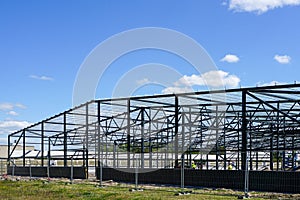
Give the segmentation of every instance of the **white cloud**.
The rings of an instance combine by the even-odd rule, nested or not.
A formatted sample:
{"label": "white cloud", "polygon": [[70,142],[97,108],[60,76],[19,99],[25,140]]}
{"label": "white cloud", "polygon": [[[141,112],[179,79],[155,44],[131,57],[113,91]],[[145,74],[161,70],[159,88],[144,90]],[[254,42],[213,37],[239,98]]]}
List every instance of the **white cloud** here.
{"label": "white cloud", "polygon": [[225,72],[221,70],[217,70],[215,71],[210,71],[200,75],[194,75],[194,74],[190,76],[185,75],[179,79],[179,80],[174,83],[174,86],[168,87],[163,90],[162,93],[178,93],[191,92],[193,91],[192,87],[195,86],[206,86],[216,88],[230,88],[239,86],[240,80],[236,75],[231,75],[227,72]]}
{"label": "white cloud", "polygon": [[227,72],[221,71],[223,70],[220,70],[216,71],[210,71],[200,75],[184,76],[178,80],[175,84],[177,86],[181,85],[188,86],[195,86],[193,85],[202,86],[219,87],[225,86],[230,87],[237,87],[239,84],[240,80],[237,76],[233,75],[231,75]]}
{"label": "white cloud", "polygon": [[6,114],[14,116],[18,116],[18,113],[14,111],[10,111]]}
{"label": "white cloud", "polygon": [[174,86],[176,87],[168,87],[162,90],[162,93],[165,94],[171,94],[182,93],[193,92],[192,88],[188,87],[178,87]]}
{"label": "white cloud", "polygon": [[54,80],[52,77],[44,76],[30,75],[29,77],[34,79],[46,81],[50,81]]}
{"label": "white cloud", "polygon": [[221,60],[222,62],[235,63],[239,61],[239,57],[235,55],[231,54],[228,54],[224,56]]}
{"label": "white cloud", "polygon": [[138,80],[135,82],[139,85],[143,85],[151,82],[149,80],[148,78],[143,78],[145,79]]}
{"label": "white cloud", "polygon": [[18,103],[14,104],[15,103],[0,103],[0,110],[3,111],[14,110],[15,108],[26,109],[26,106],[22,104]]}
{"label": "white cloud", "polygon": [[6,144],[7,142],[7,136],[12,133],[16,131],[20,130],[31,125],[32,124],[26,121],[7,120],[6,120],[4,121],[0,121],[0,144]]}
{"label": "white cloud", "polygon": [[14,106],[12,103],[0,103],[0,110],[4,111],[7,110],[13,110]]}
{"label": "white cloud", "polygon": [[24,109],[28,108],[24,105],[20,103],[16,103],[15,106],[15,107],[23,109]]}
{"label": "white cloud", "polygon": [[26,121],[7,120],[5,121],[0,121],[0,135],[5,135],[3,134],[7,135],[13,132],[29,126],[30,125],[32,124]]}
{"label": "white cloud", "polygon": [[229,9],[238,12],[253,12],[259,14],[261,14],[273,9],[278,8],[280,8],[284,6],[295,6],[300,5],[300,0],[230,0],[229,3]]}
{"label": "white cloud", "polygon": [[278,63],[282,64],[286,64],[290,63],[291,59],[291,57],[287,55],[275,55],[274,58]]}

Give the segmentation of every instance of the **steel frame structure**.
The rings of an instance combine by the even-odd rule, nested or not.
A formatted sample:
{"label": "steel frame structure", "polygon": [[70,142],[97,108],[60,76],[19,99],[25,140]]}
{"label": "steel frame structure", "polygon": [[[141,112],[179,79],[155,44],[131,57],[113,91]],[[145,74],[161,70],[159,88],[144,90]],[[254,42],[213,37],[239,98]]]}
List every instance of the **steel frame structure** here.
{"label": "steel frame structure", "polygon": [[[173,94],[122,98],[94,100],[68,110],[18,131],[8,135],[8,160],[19,159],[22,166],[26,166],[29,159],[37,159],[40,166],[50,165],[50,160],[59,160],[64,167],[69,166],[71,159],[75,159],[82,165],[88,168],[90,163],[95,166],[102,164],[109,167],[122,168],[131,168],[137,166],[141,168],[154,168],[179,167],[181,157],[186,157],[189,166],[193,160],[203,164],[205,169],[227,169],[228,162],[234,162],[236,170],[245,170],[247,162],[251,170],[260,170],[262,165],[268,165],[270,170],[286,170],[286,166],[297,167],[296,154],[300,152],[300,84],[285,85],[245,88],[214,91],[203,91],[191,93]],[[34,145],[38,153],[33,156],[24,150],[26,145]],[[24,147],[20,157],[14,156],[16,146],[20,144]]]}

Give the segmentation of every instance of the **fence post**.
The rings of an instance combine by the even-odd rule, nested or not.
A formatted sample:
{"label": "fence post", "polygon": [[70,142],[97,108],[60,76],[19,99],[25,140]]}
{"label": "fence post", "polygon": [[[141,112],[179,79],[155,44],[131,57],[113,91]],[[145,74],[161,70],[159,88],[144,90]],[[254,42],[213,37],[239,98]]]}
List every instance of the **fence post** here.
{"label": "fence post", "polygon": [[182,193],[184,190],[184,177],[185,163],[184,154],[182,154],[181,157],[181,187]]}
{"label": "fence post", "polygon": [[71,172],[70,179],[72,185],[73,183],[73,157],[71,157]]}
{"label": "fence post", "polygon": [[32,179],[32,175],[31,164],[31,159],[29,159],[29,167],[30,177],[30,181]]}
{"label": "fence post", "polygon": [[13,164],[12,162],[13,166],[12,173],[12,177],[14,177],[15,171],[15,163],[13,158]]}

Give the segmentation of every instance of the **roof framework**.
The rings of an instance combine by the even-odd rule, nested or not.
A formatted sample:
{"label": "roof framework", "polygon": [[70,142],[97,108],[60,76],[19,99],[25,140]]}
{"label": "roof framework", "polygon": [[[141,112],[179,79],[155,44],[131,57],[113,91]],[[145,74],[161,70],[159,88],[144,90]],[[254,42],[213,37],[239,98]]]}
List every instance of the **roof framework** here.
{"label": "roof framework", "polygon": [[[123,98],[94,100],[68,110],[23,129],[8,135],[8,143],[9,147],[8,154],[9,159],[14,158],[15,147],[20,144],[24,146],[21,156],[23,167],[31,156],[25,150],[25,146],[34,145],[39,152],[37,158],[41,160],[41,165],[54,158],[62,160],[65,167],[68,163],[71,157],[83,160],[83,165],[88,166],[91,158],[106,165],[116,167],[133,167],[132,159],[138,154],[141,167],[157,167],[171,165],[176,167],[181,156],[185,154],[187,158],[205,160],[208,168],[209,161],[214,163],[215,169],[226,169],[226,162],[235,160],[237,169],[245,169],[247,154],[250,160],[250,169],[258,169],[259,163],[265,155],[264,161],[268,162],[271,170],[283,169],[285,158],[289,156],[293,158],[300,150],[300,84],[287,85],[247,88],[213,91],[205,91],[190,93],[147,96]],[[159,158],[168,161],[160,164],[153,162]],[[291,166],[296,166],[296,160],[292,159]],[[61,152],[59,155],[54,152]]]}

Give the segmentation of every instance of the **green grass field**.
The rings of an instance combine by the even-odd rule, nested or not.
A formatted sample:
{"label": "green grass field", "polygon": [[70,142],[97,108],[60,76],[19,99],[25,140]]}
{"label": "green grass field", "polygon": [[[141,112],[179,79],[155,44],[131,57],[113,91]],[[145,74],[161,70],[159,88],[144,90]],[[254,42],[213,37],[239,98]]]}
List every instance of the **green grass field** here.
{"label": "green grass field", "polygon": [[[44,180],[23,181],[25,180],[18,181],[2,180],[0,183],[0,200],[9,199],[36,200],[41,199],[58,199],[62,200],[75,199],[90,200],[97,199],[117,199],[121,200],[126,199],[142,200],[147,199],[151,200],[162,199],[162,200],[169,199],[223,199],[237,199],[237,195],[241,195],[244,193],[230,190],[194,189],[185,189],[188,191],[192,191],[192,194],[186,195],[176,195],[180,190],[179,188],[171,187],[162,187],[144,186],[143,191],[139,191],[131,192],[130,189],[134,187],[134,185],[122,184],[117,183],[113,185],[101,187],[97,187],[97,183],[85,182],[71,184],[67,182],[57,181],[51,181],[49,182]],[[253,199],[262,199],[271,198],[278,199],[279,196],[264,196],[263,193],[255,193],[255,195],[262,196],[259,198],[250,198]]]}

